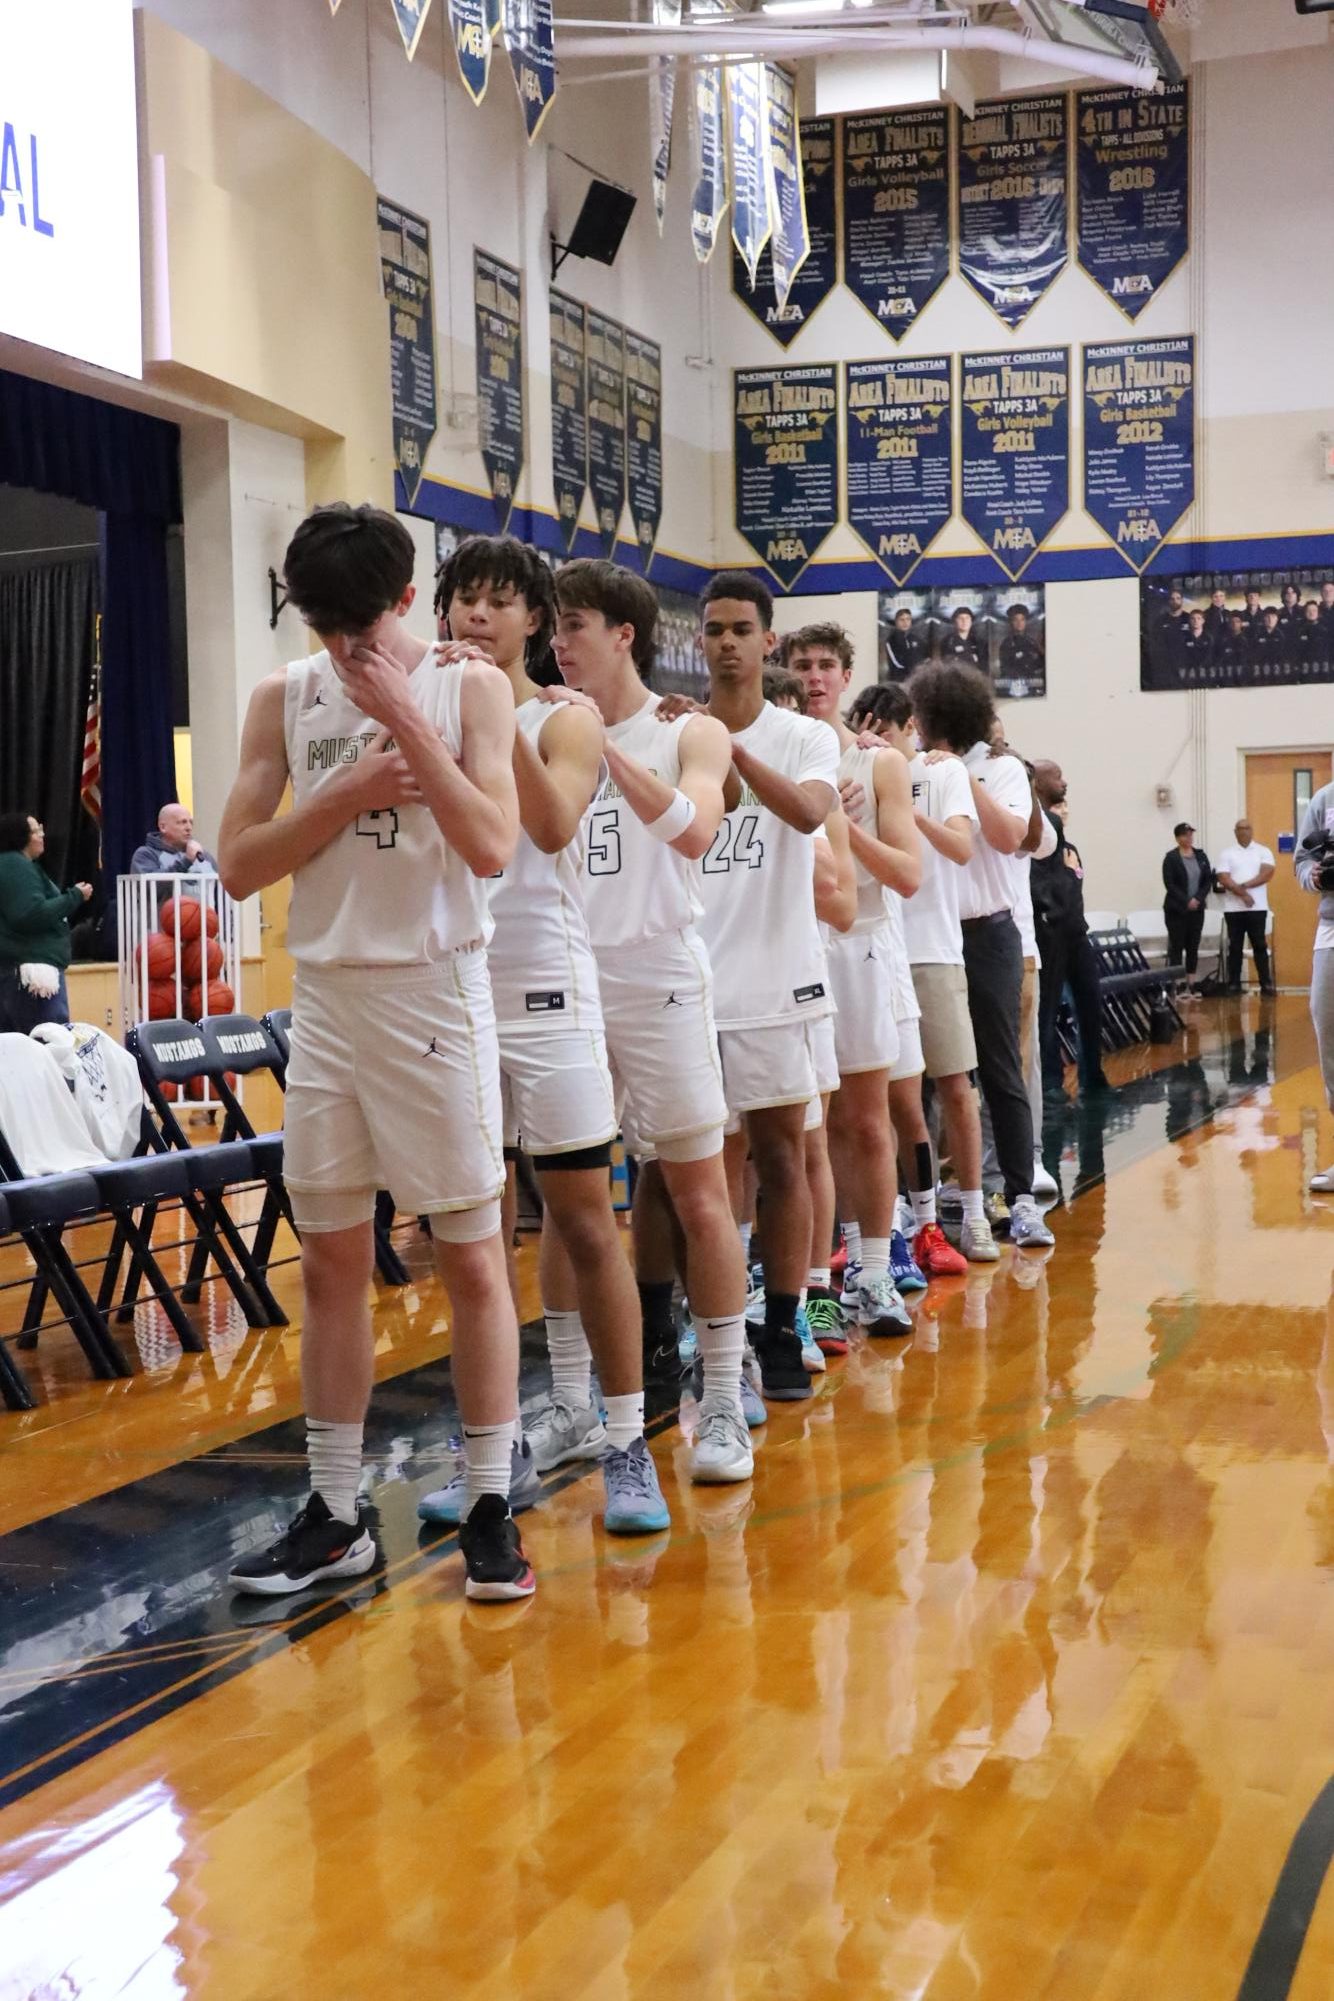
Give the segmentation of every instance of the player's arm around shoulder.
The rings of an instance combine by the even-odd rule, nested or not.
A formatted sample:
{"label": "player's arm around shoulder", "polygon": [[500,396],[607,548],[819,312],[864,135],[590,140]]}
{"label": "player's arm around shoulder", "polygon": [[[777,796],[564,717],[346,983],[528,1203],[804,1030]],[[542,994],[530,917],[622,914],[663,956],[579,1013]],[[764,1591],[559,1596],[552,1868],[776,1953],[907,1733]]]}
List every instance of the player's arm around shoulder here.
{"label": "player's arm around shoulder", "polygon": [[857,914],[857,884],[848,821],[840,806],[829,813],[814,838],[814,890],[817,917],[835,930],[844,933],[851,929]]}
{"label": "player's arm around shoulder", "polygon": [[[451,785],[446,801],[448,824],[428,795],[428,801],[447,839],[477,876],[490,877],[512,861],[519,833],[519,811],[513,759],[516,725],[513,697],[505,674],[489,661],[471,657],[465,662],[460,697],[461,752],[456,773],[465,782],[467,797],[457,798]],[[446,755],[444,762],[453,769],[453,760]]]}
{"label": "player's arm around shoulder", "polygon": [[592,709],[565,702],[551,709],[541,731],[537,750],[521,732],[515,731],[514,762],[521,825],[539,851],[556,855],[573,840],[598,787],[604,737],[602,722]]}
{"label": "player's arm around shoulder", "polygon": [[907,760],[896,748],[887,745],[877,752],[871,769],[875,793],[877,834],[881,844],[894,852],[894,879],[889,885],[902,896],[912,896],[920,886],[922,874],[921,844],[914,812],[911,777]]}
{"label": "player's arm around shoulder", "polygon": [[680,791],[694,804],[696,811],[691,825],[671,845],[688,860],[697,860],[707,853],[728,808],[726,797],[729,776],[734,776],[731,740],[725,726],[718,719],[702,714],[692,717],[683,730],[680,741]]}

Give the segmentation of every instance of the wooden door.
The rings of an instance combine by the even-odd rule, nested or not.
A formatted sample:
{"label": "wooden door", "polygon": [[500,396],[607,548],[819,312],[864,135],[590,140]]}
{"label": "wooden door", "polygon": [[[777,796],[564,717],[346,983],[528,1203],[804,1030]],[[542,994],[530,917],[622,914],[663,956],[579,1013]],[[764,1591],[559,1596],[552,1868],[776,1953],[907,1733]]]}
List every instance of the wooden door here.
{"label": "wooden door", "polygon": [[[1291,853],[1280,853],[1280,836],[1298,836],[1307,800],[1331,779],[1331,753],[1327,749],[1253,754],[1246,757],[1246,808],[1256,840],[1275,853],[1276,870],[1269,886],[1273,923],[1276,980],[1280,986],[1303,988],[1309,986],[1317,900],[1297,885]],[[1231,833],[1217,848],[1231,844]]]}

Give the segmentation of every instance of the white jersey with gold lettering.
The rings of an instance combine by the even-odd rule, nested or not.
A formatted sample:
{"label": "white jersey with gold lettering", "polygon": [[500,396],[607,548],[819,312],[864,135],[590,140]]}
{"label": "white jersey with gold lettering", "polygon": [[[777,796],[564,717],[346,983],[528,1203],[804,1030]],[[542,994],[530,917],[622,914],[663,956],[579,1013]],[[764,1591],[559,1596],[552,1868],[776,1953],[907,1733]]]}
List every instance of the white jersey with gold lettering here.
{"label": "white jersey with gold lettering", "polygon": [[[448,844],[427,806],[410,804],[359,815],[294,873],[288,929],[288,950],[302,967],[429,964],[486,941],[491,930],[485,885]],[[285,739],[294,800],[299,805],[329,783],[344,765],[358,760],[382,727],[359,710],[347,694],[327,651],[288,664],[285,694]],[[430,648],[408,678],[413,698],[455,758],[462,754],[460,704],[464,665],[440,663]]]}
{"label": "white jersey with gold lettering", "polygon": [[[614,781],[608,776],[587,815],[584,899],[594,951],[617,950],[687,929],[699,916],[694,865],[664,842],[652,837],[637,814],[624,802]],[[681,768],[680,739],[692,716],[688,713],[670,723],[656,720],[660,697],[649,692],[643,705],[630,717],[607,728],[607,739],[670,786],[679,786]]]}
{"label": "white jersey with gold lettering", "polygon": [[[503,1029],[562,1027],[573,1030],[602,1027],[596,971],[582,895],[583,827],[573,841],[555,855],[543,853],[522,830],[512,861],[488,882],[490,913],[494,928],[489,957],[497,1020]],[[544,727],[560,705],[533,697],[516,708],[516,726],[537,750]]]}

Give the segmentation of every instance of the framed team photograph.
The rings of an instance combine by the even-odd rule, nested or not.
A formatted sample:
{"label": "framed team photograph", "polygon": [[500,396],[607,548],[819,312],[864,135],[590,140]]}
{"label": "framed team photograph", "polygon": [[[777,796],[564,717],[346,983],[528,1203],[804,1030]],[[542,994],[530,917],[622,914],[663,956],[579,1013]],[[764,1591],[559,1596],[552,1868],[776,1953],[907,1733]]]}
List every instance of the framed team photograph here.
{"label": "framed team photograph", "polygon": [[877,604],[883,679],[905,681],[922,662],[959,658],[987,672],[1000,698],[1032,698],[1046,695],[1045,618],[1045,587],[1040,584],[1019,584],[998,588],[882,591]]}
{"label": "framed team photograph", "polygon": [[1243,572],[1200,572],[1172,577],[1148,576],[1141,580],[1141,690],[1158,691],[1217,686],[1236,687],[1327,682],[1334,678],[1334,569],[1298,568]]}

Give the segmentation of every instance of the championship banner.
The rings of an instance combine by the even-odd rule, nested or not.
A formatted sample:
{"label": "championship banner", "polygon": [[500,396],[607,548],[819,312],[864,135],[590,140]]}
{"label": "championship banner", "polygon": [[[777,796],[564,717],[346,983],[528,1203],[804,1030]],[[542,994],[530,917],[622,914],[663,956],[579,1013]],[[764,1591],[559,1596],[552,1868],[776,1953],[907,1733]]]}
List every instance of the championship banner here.
{"label": "championship banner", "polygon": [[1189,248],[1189,152],[1188,85],[1184,80],[1153,94],[1117,89],[1082,92],[1076,99],[1077,216],[1076,233],[1078,263],[1109,297],[1133,321],[1167,281]]}
{"label": "championship banner", "polygon": [[732,292],[785,349],[833,291],[838,281],[836,120],[825,118],[801,122],[798,131],[803,213],[809,248],[790,284],[785,303],[780,304],[775,282],[773,256],[778,230],[759,258],[753,290],[740,254],[732,246]]}
{"label": "championship banner", "polygon": [[960,273],[1010,328],[1018,326],[1063,270],[1068,260],[1068,99],[1062,93],[1048,96],[996,101],[978,105],[974,118],[960,117],[957,182]]}
{"label": "championship banner", "polygon": [[695,70],[693,101],[694,154],[696,167],[691,224],[694,251],[698,262],[707,262],[714,251],[719,223],[728,205],[726,147],[723,108],[723,73],[721,65],[713,65]]}
{"label": "championship banner", "polygon": [[585,310],[583,305],[554,290],[550,293],[552,472],[559,531],[567,556],[573,548],[588,477],[588,443],[586,389]]}
{"label": "championship banner", "polygon": [[663,495],[663,445],[661,345],[627,329],[624,338],[626,411],[627,491],[629,511],[645,573],[649,575],[661,518]]}
{"label": "championship banner", "polygon": [[620,324],[588,309],[586,315],[587,424],[589,485],[596,510],[598,531],[606,557],[614,559],[626,488],[625,373],[625,333]]}
{"label": "championship banner", "polygon": [[474,253],[474,293],[480,445],[495,508],[499,533],[507,529],[524,460],[524,428],[521,275],[517,269],[475,248]]}
{"label": "championship banner", "polygon": [[952,359],[945,357],[844,363],[845,479],[848,522],[895,584],[903,586],[953,512],[952,443]]}
{"label": "championship banner", "polygon": [[1084,347],[1084,507],[1136,572],[1142,572],[1195,497],[1195,365],[1193,336]]}
{"label": "championship banner", "polygon": [[770,239],[772,226],[769,197],[768,122],[765,69],[763,64],[728,62],[725,72],[728,110],[728,148],[732,196],[732,238],[753,287],[759,255]]}
{"label": "championship banner", "polygon": [[480,104],[485,94],[488,82],[493,38],[499,25],[499,0],[447,0],[457,62],[463,86],[474,103]]}
{"label": "championship banner", "polygon": [[[769,64],[764,69],[767,130],[766,155],[768,198],[771,232],[769,247],[776,295],[780,308],[786,305],[794,281],[808,255],[810,246],[806,217],[795,81],[790,72]],[[753,290],[756,273],[752,269],[748,272]]]}
{"label": "championship banner", "polygon": [[503,0],[503,21],[506,44],[530,144],[535,139],[554,98],[557,86],[552,0]]}
{"label": "championship banner", "polygon": [[[649,91],[649,119],[653,200],[659,235],[664,231],[666,188],[670,168],[677,71],[675,59],[671,57],[658,57],[650,60],[648,77]],[[680,26],[682,8],[681,0],[654,0],[652,16],[655,25],[673,27]]]}
{"label": "championship banner", "polygon": [[843,283],[896,341],[910,329],[950,273],[950,234],[948,109],[941,107],[850,116],[843,120]]}
{"label": "championship banner", "polygon": [[1069,508],[1070,350],[1062,348],[962,356],[961,363],[961,513],[1011,579],[1019,577]]}
{"label": "championship banner", "polygon": [[437,428],[435,358],[429,223],[383,198],[376,198],[383,287],[389,310],[393,445],[409,508],[413,507],[424,469],[425,455]]}
{"label": "championship banner", "polygon": [[391,0],[392,8],[408,60],[412,62],[431,4],[431,0]]}
{"label": "championship banner", "polygon": [[789,592],[838,521],[838,399],[836,366],[734,371],[734,525],[784,590]]}

